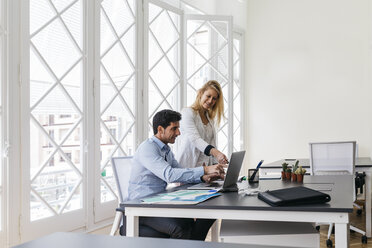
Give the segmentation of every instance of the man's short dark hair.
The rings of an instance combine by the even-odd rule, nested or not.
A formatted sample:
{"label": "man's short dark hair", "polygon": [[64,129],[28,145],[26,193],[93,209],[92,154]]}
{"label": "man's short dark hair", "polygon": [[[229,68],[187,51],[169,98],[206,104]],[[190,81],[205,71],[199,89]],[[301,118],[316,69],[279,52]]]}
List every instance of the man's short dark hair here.
{"label": "man's short dark hair", "polygon": [[162,126],[164,129],[169,126],[171,122],[176,122],[181,120],[181,114],[178,112],[172,110],[166,109],[164,110],[162,110],[156,113],[153,118],[153,127],[154,135],[156,135],[158,131],[158,126]]}

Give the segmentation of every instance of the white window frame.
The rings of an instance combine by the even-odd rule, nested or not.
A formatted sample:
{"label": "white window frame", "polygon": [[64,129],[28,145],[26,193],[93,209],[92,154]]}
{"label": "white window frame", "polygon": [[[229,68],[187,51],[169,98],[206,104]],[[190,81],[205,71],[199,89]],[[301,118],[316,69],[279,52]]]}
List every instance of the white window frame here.
{"label": "white window frame", "polygon": [[240,136],[241,150],[245,150],[245,141],[244,143],[245,137],[245,116],[244,112],[245,102],[247,101],[245,95],[245,42],[245,33],[242,29],[235,28],[233,31],[233,39],[236,39],[240,41],[240,45],[239,49],[240,53],[240,66],[239,70],[240,74],[239,76],[240,82],[240,114],[241,118],[240,123],[240,127],[241,131]]}
{"label": "white window frame", "polygon": [[[187,33],[187,21],[192,20],[215,21],[219,21],[226,22],[228,25],[227,35],[228,43],[228,55],[229,53],[228,62],[228,78],[227,82],[228,86],[228,94],[227,98],[229,99],[228,104],[228,115],[226,116],[227,120],[232,120],[233,114],[232,109],[233,111],[233,104],[231,100],[233,95],[232,96],[233,82],[233,53],[232,55],[233,49],[233,25],[231,16],[211,15],[185,15],[184,24],[185,29]],[[227,148],[227,155],[229,156],[232,152],[233,148],[232,144],[233,138],[232,136],[233,132],[233,126],[231,121],[228,121]],[[187,70],[185,70],[184,75],[184,83],[185,83],[183,92],[183,100],[184,98],[183,106],[187,106],[187,101],[186,103],[187,95],[186,97],[187,91]],[[186,41],[187,37],[185,37],[184,42],[185,60],[186,62],[187,50],[187,45]],[[218,145],[218,138],[217,140],[217,147]],[[211,44],[213,49],[213,44]],[[209,78],[210,80],[214,78]]]}
{"label": "white window frame", "polygon": [[1,124],[0,135],[0,154],[4,154],[0,158],[0,177],[1,182],[0,193],[1,200],[0,201],[0,247],[6,245],[7,237],[7,204],[7,176],[7,150],[3,149],[8,147],[6,141],[7,127],[6,123],[7,117],[7,96],[6,92],[7,72],[7,12],[6,10],[7,4],[5,0],[0,0],[0,26],[3,28],[0,32],[1,37],[0,56],[0,77],[1,110],[1,116],[0,120]]}
{"label": "white window frame", "polygon": [[144,0],[144,14],[143,18],[144,22],[142,28],[143,26],[143,48],[144,52],[143,61],[143,69],[142,67],[144,78],[144,94],[143,92],[144,104],[143,114],[145,117],[144,135],[144,139],[147,138],[147,134],[149,133],[148,127],[148,119],[149,111],[148,107],[149,103],[149,97],[148,93],[150,80],[148,68],[149,64],[149,53],[148,48],[149,44],[148,40],[149,36],[148,37],[149,28],[147,24],[149,20],[148,21],[149,11],[149,3],[156,5],[164,9],[174,12],[180,16],[180,40],[179,47],[180,51],[179,55],[180,55],[179,61],[180,65],[180,84],[179,89],[178,96],[180,100],[177,104],[175,110],[180,111],[184,107],[183,102],[183,96],[182,92],[184,91],[184,70],[185,64],[183,59],[184,55],[184,48],[183,44],[184,36],[184,21],[183,23],[184,16],[184,12],[180,9],[163,2],[159,0]]}
{"label": "white window frame", "polygon": [[[136,58],[136,96],[136,126],[137,124],[135,142],[137,148],[148,136],[148,67],[148,28],[146,24],[147,23],[148,5],[150,3],[172,11],[181,15],[181,35],[183,28],[182,23],[183,11],[170,5],[158,0],[146,0],[142,1],[137,1],[136,10],[136,37],[137,41]],[[98,136],[94,140],[95,154],[95,179],[94,203],[93,207],[94,211],[94,221],[97,222],[110,220],[114,216],[115,212],[113,211],[118,205],[118,200],[101,203],[99,199],[100,195],[100,160],[99,156],[100,152],[100,140]],[[95,65],[95,91],[95,108],[100,110],[99,99],[100,94],[99,83],[100,79],[99,72],[99,62],[96,62]],[[96,33],[99,34],[100,5],[96,5],[95,19],[96,23],[94,28]],[[96,124],[96,128],[95,133],[100,133],[99,112],[96,112],[96,117],[94,121]],[[95,51],[98,51],[100,46],[99,40],[101,38],[97,34],[95,45],[96,43]],[[181,82],[180,87],[182,92],[183,82],[182,76],[183,74],[183,64],[181,59]],[[100,56],[98,52],[94,55],[97,61],[99,61]],[[181,36],[180,50],[181,48],[180,55],[182,58],[182,38]],[[182,108],[180,103],[178,111]]]}
{"label": "white window frame", "polygon": [[[241,131],[241,150],[245,150],[245,125],[246,121],[245,118],[246,116],[244,111],[245,103],[245,67],[245,32],[243,29],[234,26],[233,29],[233,39],[238,39],[241,41],[240,44],[240,71],[241,89],[240,87],[241,95],[240,107],[241,111],[241,127],[240,125]],[[187,13],[191,11],[194,14],[206,15],[206,13],[189,3],[184,1],[185,0],[180,0],[180,5],[183,10]],[[230,150],[233,151],[233,145]],[[185,100],[184,105],[186,105],[186,98]],[[233,66],[233,70],[234,72],[234,68]],[[233,123],[232,125],[232,129],[233,127]]]}
{"label": "white window frame", "polygon": [[[143,69],[139,66],[143,64],[143,30],[140,28],[143,22],[142,1],[136,1],[135,26],[136,33],[135,34],[136,44],[135,51],[135,77],[134,82],[136,99],[134,108],[135,118],[135,149],[142,142],[144,135],[142,131],[145,126],[146,128],[146,118],[140,106],[144,106],[143,97],[143,86],[138,82],[143,82]],[[96,134],[89,143],[94,144],[93,147],[89,147],[94,150],[93,155],[89,164],[94,164],[94,173],[87,174],[95,179],[90,180],[93,181],[94,189],[91,193],[93,197],[93,204],[92,206],[93,214],[91,226],[95,224],[93,223],[102,222],[98,225],[104,225],[107,223],[111,223],[111,219],[115,214],[115,210],[118,205],[118,199],[102,203],[100,200],[101,196],[100,186],[101,182],[100,172],[101,168],[100,151],[100,136]],[[93,17],[95,25],[91,27],[96,35],[91,40],[95,39],[95,46],[93,54],[95,63],[94,64],[94,90],[93,103],[95,106],[95,111],[93,115],[92,123],[95,123],[94,133],[99,134],[101,133],[100,114],[100,1],[95,1],[96,3],[94,7],[94,15]]]}
{"label": "white window frame", "polygon": [[20,238],[21,200],[21,171],[20,160],[21,162],[20,132],[21,128],[20,123],[20,106],[19,102],[21,97],[20,90],[21,80],[21,69],[20,65],[21,49],[20,42],[21,38],[20,31],[20,16],[24,13],[21,9],[21,0],[14,0],[12,1],[7,1],[7,27],[8,33],[7,74],[7,95],[9,98],[7,103],[8,115],[6,122],[6,124],[9,128],[7,130],[7,136],[5,139],[9,149],[7,164],[7,183],[6,196],[7,201],[6,206],[7,210],[6,231],[6,235],[7,245],[13,245],[17,244],[21,241]]}
{"label": "white window frame", "polygon": [[[85,162],[84,166],[85,180],[85,184],[83,188],[85,192],[86,197],[84,200],[86,208],[85,207],[86,221],[86,229],[91,230],[96,228],[96,223],[105,218],[100,218],[100,212],[95,208],[96,204],[96,190],[96,184],[100,185],[100,155],[100,135],[89,135],[93,133],[96,134],[100,134],[100,128],[99,113],[97,119],[95,112],[100,109],[100,102],[95,100],[96,96],[99,96],[99,82],[100,72],[99,74],[100,65],[99,60],[100,56],[99,49],[100,45],[99,40],[100,14],[100,1],[95,0],[93,1],[85,0],[85,12],[86,10],[84,29],[84,40],[86,56],[85,57],[86,68],[84,73],[85,79],[84,102],[86,103],[83,109],[87,117],[84,123],[84,151],[82,151],[80,155]],[[98,41],[98,43],[92,42],[93,41]],[[89,167],[94,168],[89,170]]]}
{"label": "white window frame", "polygon": [[[19,229],[20,237],[22,242],[53,232],[60,231],[66,231],[84,227],[85,226],[86,202],[84,199],[81,209],[30,222],[30,194],[31,190],[30,181],[30,117],[31,114],[29,110],[30,96],[30,54],[29,21],[30,17],[29,12],[30,1],[21,1],[20,10],[21,8],[21,22],[22,22],[20,34],[22,38],[20,44],[22,53],[20,62],[21,74],[21,85],[20,90],[21,98],[19,99],[20,107],[20,116],[21,128],[20,132],[22,141],[20,145],[21,147],[21,166],[22,174],[21,198],[20,225]],[[83,173],[82,171],[83,178],[86,178],[85,174],[87,162],[82,161]],[[86,2],[82,0],[83,8],[83,17],[86,10]],[[83,91],[86,84],[85,76],[83,76]],[[83,95],[83,106],[86,105],[86,99]],[[83,179],[83,188],[86,188],[86,180]],[[83,119],[82,127],[85,127],[86,120]],[[83,67],[86,68],[86,61],[83,61]],[[86,200],[86,193],[83,189],[83,195]],[[83,44],[83,52],[86,50]],[[87,140],[84,136],[82,140]]]}

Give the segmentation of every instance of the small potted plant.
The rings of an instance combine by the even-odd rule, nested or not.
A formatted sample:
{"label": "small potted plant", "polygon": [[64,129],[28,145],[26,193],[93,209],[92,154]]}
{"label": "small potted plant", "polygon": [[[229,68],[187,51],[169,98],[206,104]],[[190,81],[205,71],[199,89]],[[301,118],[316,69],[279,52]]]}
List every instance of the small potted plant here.
{"label": "small potted plant", "polygon": [[282,170],[281,175],[283,180],[287,179],[286,178],[285,176],[285,172],[286,172],[288,167],[288,163],[284,163],[286,162],[282,163]]}
{"label": "small potted plant", "polygon": [[298,168],[299,161],[297,159],[296,162],[293,166],[292,164],[292,169],[293,173],[292,174],[292,181],[295,182],[297,181],[297,174],[295,172]]}
{"label": "small potted plant", "polygon": [[302,168],[302,166],[298,166],[300,167],[295,171],[295,174],[297,174],[297,182],[303,182],[303,177],[306,172],[306,169]]}
{"label": "small potted plant", "polygon": [[291,179],[292,173],[292,169],[291,168],[287,168],[285,174],[285,178],[290,181]]}

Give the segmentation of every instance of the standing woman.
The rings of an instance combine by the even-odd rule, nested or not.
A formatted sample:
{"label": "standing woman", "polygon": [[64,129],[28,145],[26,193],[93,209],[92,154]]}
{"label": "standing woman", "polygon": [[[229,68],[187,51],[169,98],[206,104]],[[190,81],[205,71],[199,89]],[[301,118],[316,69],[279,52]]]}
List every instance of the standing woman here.
{"label": "standing woman", "polygon": [[216,132],[215,121],[219,125],[223,117],[224,119],[224,106],[222,89],[219,83],[214,80],[210,80],[199,89],[195,101],[191,107],[184,108],[181,112],[182,114],[182,119],[180,123],[180,128],[181,134],[177,140],[176,153],[176,159],[181,167],[194,167],[219,163],[224,164],[229,163],[226,155],[219,151],[216,147]]}

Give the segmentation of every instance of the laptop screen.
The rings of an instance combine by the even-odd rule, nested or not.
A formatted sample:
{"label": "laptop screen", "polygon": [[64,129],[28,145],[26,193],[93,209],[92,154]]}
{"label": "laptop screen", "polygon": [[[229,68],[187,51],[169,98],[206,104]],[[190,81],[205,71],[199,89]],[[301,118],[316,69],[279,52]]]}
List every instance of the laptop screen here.
{"label": "laptop screen", "polygon": [[230,162],[227,170],[223,186],[223,188],[226,188],[236,184],[238,180],[239,175],[242,165],[243,160],[245,155],[245,151],[240,151],[238,152],[233,152],[231,156]]}

